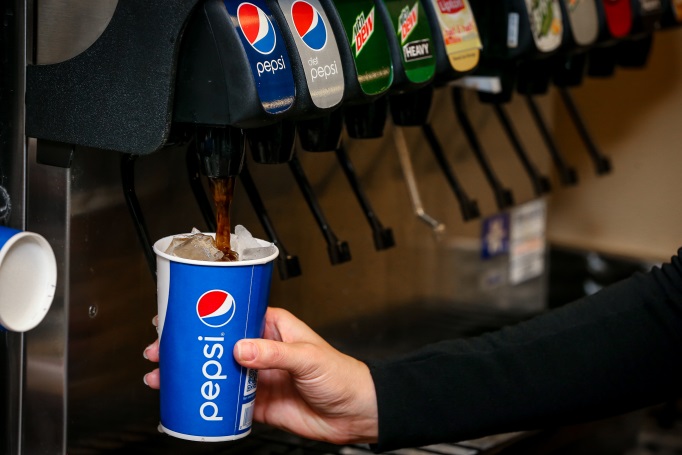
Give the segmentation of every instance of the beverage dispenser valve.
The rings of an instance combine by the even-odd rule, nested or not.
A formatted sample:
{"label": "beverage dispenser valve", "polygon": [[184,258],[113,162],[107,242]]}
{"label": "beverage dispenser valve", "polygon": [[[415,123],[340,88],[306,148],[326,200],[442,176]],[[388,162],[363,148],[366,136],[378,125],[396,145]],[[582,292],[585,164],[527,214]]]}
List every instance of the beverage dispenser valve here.
{"label": "beverage dispenser valve", "polygon": [[464,104],[462,89],[458,87],[454,87],[452,91],[453,100],[458,120],[468,142],[492,190],[498,209],[502,211],[514,205],[514,199],[511,191],[503,186],[491,166],[485,154],[473,127],[468,117]]}

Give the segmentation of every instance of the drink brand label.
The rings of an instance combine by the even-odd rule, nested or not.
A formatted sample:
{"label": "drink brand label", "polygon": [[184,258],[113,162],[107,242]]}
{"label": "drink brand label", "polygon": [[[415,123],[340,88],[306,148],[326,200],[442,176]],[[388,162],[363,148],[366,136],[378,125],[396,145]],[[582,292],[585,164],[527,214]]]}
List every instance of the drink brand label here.
{"label": "drink brand label", "polygon": [[580,46],[588,46],[594,43],[598,36],[599,29],[598,14],[595,0],[568,0],[567,7],[573,40]]}
{"label": "drink brand label", "polygon": [[277,0],[293,36],[304,70],[307,84],[313,103],[319,108],[330,108],[342,102],[345,87],[342,64],[337,43],[325,12],[318,0]]}
{"label": "drink brand label", "polygon": [[533,38],[537,48],[542,52],[550,52],[555,50],[561,45],[563,32],[562,16],[560,6],[557,0],[526,0],[526,4],[530,21]]}
{"label": "drink brand label", "polygon": [[602,0],[606,17],[606,20],[609,31],[613,38],[624,38],[631,32],[633,18],[630,0]]}
{"label": "drink brand label", "polygon": [[401,48],[402,60],[407,78],[414,83],[422,83],[431,79],[435,72],[435,61],[432,32],[422,7],[419,1],[393,0],[383,0],[388,12]]}
{"label": "drink brand label", "polygon": [[224,0],[224,4],[232,22],[237,29],[248,59],[256,85],[257,92],[264,110],[269,113],[274,114],[284,112],[293,105],[295,98],[295,88],[293,75],[287,50],[280,30],[264,0],[253,0],[246,2],[235,0]]}
{"label": "drink brand label", "polygon": [[472,10],[467,0],[430,0],[437,15],[446,51],[452,67],[457,71],[464,72],[473,69],[478,62],[479,52],[482,46],[478,31]]}
{"label": "drink brand label", "polygon": [[357,75],[362,91],[368,95],[375,95],[385,92],[391,85],[393,78],[393,71],[388,42],[384,26],[377,14],[373,0],[336,0],[335,5],[343,24],[345,33],[349,44],[353,52]]}
{"label": "drink brand label", "polygon": [[267,307],[273,263],[251,266],[224,267],[195,265],[173,262],[159,262],[159,302],[160,372],[163,385],[161,392],[161,423],[165,432],[204,438],[216,441],[246,433],[250,430],[257,377],[255,373],[237,364],[232,357],[233,347],[239,339],[263,336],[264,313]]}
{"label": "drink brand label", "polygon": [[352,39],[351,43],[354,47],[355,53],[355,57],[359,56],[360,52],[365,48],[365,45],[372,36],[375,30],[375,9],[374,6],[366,16],[362,12],[357,17],[352,32]]}
{"label": "drink brand label", "polygon": [[677,22],[681,22],[682,24],[682,0],[673,0],[673,7],[675,15]]}

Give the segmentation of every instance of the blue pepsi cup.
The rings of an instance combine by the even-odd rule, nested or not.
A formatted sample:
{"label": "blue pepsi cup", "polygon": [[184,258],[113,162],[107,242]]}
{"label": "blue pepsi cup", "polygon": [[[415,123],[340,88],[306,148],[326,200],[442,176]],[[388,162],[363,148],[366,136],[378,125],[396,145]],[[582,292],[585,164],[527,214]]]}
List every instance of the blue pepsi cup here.
{"label": "blue pepsi cup", "polygon": [[57,274],[56,260],[52,249],[47,240],[38,234],[0,226],[0,330],[19,332],[25,332],[35,327],[41,322],[51,306],[55,294]]}
{"label": "blue pepsi cup", "polygon": [[[233,358],[233,347],[239,339],[263,337],[264,317],[268,303],[273,266],[278,251],[262,259],[232,262],[209,262],[184,259],[164,253],[174,236],[170,236],[157,241],[153,247],[157,257],[157,282],[160,385],[160,430],[172,436],[193,441],[215,442],[239,439],[250,433],[257,385],[257,371],[241,367]],[[268,242],[257,240],[263,246],[273,245]]]}

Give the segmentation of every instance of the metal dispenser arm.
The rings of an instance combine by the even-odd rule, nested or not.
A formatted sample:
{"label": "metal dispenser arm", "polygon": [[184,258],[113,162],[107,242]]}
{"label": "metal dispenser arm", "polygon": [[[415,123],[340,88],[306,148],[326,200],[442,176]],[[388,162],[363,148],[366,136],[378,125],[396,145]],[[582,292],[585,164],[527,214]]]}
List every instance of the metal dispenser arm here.
{"label": "metal dispenser arm", "polygon": [[315,218],[327,244],[328,253],[332,264],[335,265],[350,261],[351,256],[348,244],[344,241],[339,241],[331,229],[324,215],[321,207],[313,191],[297,156],[294,154],[293,158],[288,163],[291,171],[312,213]]}
{"label": "metal dispenser arm", "polygon": [[156,256],[153,250],[152,244],[136,192],[135,185],[135,164],[137,156],[129,154],[123,154],[121,157],[121,174],[122,186],[127,206],[132,217],[137,235],[144,252],[147,263],[154,280],[156,280]]}
{"label": "metal dispenser arm", "polygon": [[526,95],[525,98],[530,111],[539,130],[547,148],[559,173],[561,183],[568,186],[575,185],[578,181],[577,173],[573,167],[568,166],[557,146],[555,141],[550,132],[534,99],[531,95]]}
{"label": "metal dispenser arm", "polygon": [[422,127],[422,130],[426,139],[435,158],[444,174],[459,203],[461,213],[463,220],[468,221],[480,217],[480,211],[476,200],[470,199],[466,192],[459,182],[454,172],[448,162],[443,151],[442,147],[429,123],[425,123]]}
{"label": "metal dispenser arm", "polygon": [[417,217],[431,227],[436,235],[441,235],[445,230],[445,225],[427,214],[424,210],[411,162],[407,145],[402,128],[394,126],[393,131],[396,148],[405,180],[413,207],[413,211]]}
{"label": "metal dispenser arm", "polygon": [[348,181],[351,186],[358,201],[372,230],[375,248],[378,252],[395,246],[395,242],[391,228],[384,228],[374,211],[364,191],[361,186],[353,165],[347,152],[342,143],[335,151],[338,161],[341,166]]}
{"label": "metal dispenser arm", "polygon": [[503,187],[495,174],[486,157],[474,130],[465,111],[462,94],[462,89],[457,87],[453,87],[452,94],[456,112],[459,122],[472,149],[476,158],[479,163],[492,190],[499,210],[503,210],[514,205],[513,195],[509,189]]}
{"label": "metal dispenser arm", "polygon": [[277,247],[280,253],[277,259],[278,271],[282,280],[284,280],[301,275],[301,268],[297,256],[289,254],[284,245],[280,239],[270,218],[252,177],[246,165],[245,164],[240,175],[240,180],[253,208],[257,215],[266,233],[270,239]]}
{"label": "metal dispenser arm", "polygon": [[551,185],[548,178],[540,173],[531,161],[521,143],[510,119],[501,103],[493,103],[494,110],[506,134],[531,181],[535,195],[540,196],[551,191]]}
{"label": "metal dispenser arm", "polygon": [[612,169],[611,161],[608,157],[601,153],[596,144],[593,140],[568,88],[564,87],[559,87],[559,92],[572,120],[575,125],[582,140],[595,166],[597,174],[601,175],[609,173]]}

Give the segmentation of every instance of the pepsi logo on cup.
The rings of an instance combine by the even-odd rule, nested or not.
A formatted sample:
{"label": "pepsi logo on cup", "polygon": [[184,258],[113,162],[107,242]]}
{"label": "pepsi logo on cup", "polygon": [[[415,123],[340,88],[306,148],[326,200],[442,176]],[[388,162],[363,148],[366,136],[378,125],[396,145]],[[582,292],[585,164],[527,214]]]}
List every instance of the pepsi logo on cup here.
{"label": "pepsi logo on cup", "polygon": [[323,19],[317,9],[307,2],[302,0],[292,3],[291,12],[296,31],[304,43],[311,49],[315,51],[319,51],[323,49],[327,42],[327,30]]}
{"label": "pepsi logo on cup", "polygon": [[234,298],[228,293],[222,290],[212,290],[203,294],[197,301],[197,314],[202,323],[209,327],[218,328],[226,325],[234,317],[236,306]]}
{"label": "pepsi logo on cup", "polygon": [[249,43],[256,51],[264,55],[272,53],[276,46],[276,33],[273,24],[263,10],[254,4],[245,2],[238,6],[237,17],[242,32]]}

